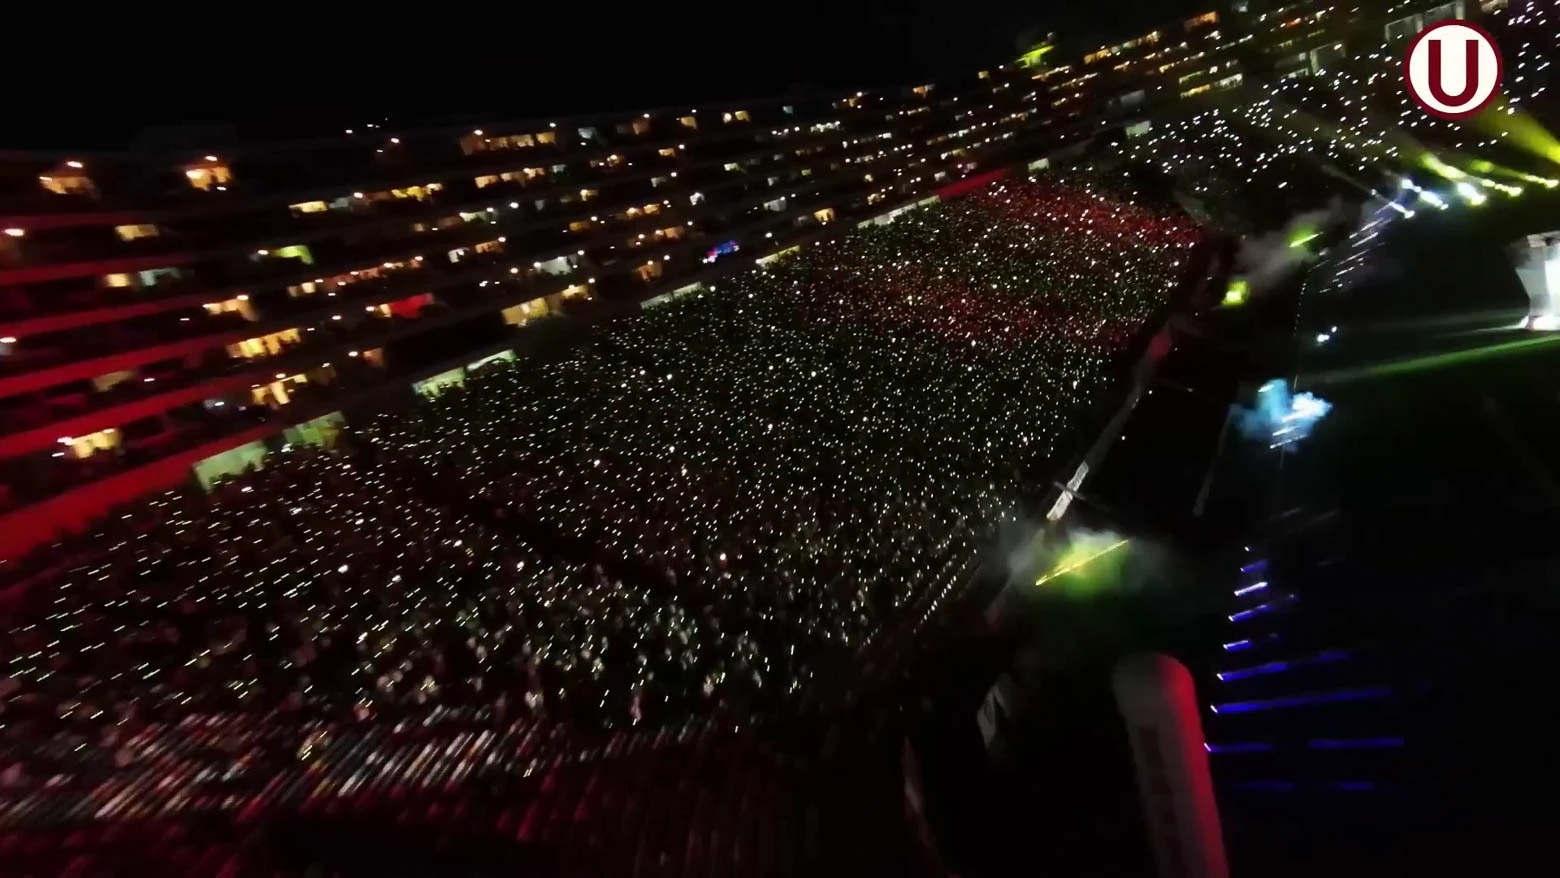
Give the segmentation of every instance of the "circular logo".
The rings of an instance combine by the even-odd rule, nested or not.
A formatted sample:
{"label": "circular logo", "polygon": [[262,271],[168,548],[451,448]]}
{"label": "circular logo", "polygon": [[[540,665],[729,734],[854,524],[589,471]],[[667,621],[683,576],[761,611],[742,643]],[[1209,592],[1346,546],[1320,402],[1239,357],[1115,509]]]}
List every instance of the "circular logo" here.
{"label": "circular logo", "polygon": [[1411,43],[1404,61],[1404,78],[1408,92],[1425,111],[1442,119],[1461,119],[1473,115],[1490,103],[1498,94],[1503,72],[1503,61],[1495,42],[1485,30],[1467,21],[1453,20],[1439,23],[1424,30]]}

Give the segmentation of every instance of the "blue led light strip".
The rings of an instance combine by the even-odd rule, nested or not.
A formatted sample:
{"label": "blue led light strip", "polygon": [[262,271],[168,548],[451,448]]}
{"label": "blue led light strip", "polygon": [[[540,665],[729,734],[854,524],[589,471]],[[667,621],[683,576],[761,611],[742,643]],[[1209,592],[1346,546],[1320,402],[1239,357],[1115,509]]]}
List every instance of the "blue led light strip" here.
{"label": "blue led light strip", "polygon": [[1295,602],[1297,598],[1291,594],[1266,603],[1257,605],[1248,609],[1229,615],[1227,619],[1231,622],[1239,622],[1260,615],[1269,613]]}
{"label": "blue led light strip", "polygon": [[1215,673],[1216,678],[1222,682],[1228,682],[1256,676],[1278,673],[1298,667],[1342,660],[1349,655],[1348,650],[1327,650],[1312,656],[1291,660],[1274,661],[1251,667]]}
{"label": "blue led light strip", "polygon": [[1309,742],[1309,746],[1314,749],[1379,749],[1403,746],[1405,738],[1400,737],[1382,737],[1376,738],[1341,739],[1313,739]]}
{"label": "blue led light strip", "polygon": [[1240,651],[1252,648],[1262,643],[1279,641],[1281,638],[1276,634],[1269,634],[1255,640],[1249,639],[1245,639],[1223,644],[1223,650],[1230,652]]}
{"label": "blue led light strip", "polygon": [[1212,712],[1218,714],[1231,714],[1318,704],[1366,699],[1387,696],[1392,692],[1386,685],[1356,689],[1299,695],[1267,699],[1211,705]]}
{"label": "blue led light strip", "polygon": [[1273,749],[1271,744],[1258,742],[1246,742],[1244,743],[1214,744],[1205,743],[1205,750],[1211,754],[1228,754],[1258,752],[1266,752]]}

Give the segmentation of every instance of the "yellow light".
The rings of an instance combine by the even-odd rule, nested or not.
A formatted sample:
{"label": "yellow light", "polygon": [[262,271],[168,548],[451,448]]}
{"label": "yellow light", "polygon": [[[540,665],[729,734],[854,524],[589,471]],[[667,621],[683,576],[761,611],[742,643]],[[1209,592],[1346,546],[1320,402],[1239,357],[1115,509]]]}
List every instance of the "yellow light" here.
{"label": "yellow light", "polygon": [[1467,174],[1457,168],[1451,166],[1432,154],[1426,154],[1422,160],[1422,164],[1429,170],[1450,181],[1459,181],[1467,178]]}
{"label": "yellow light", "polygon": [[1126,545],[1129,540],[1123,539],[1080,559],[1065,565],[1048,573],[1036,580],[1035,585],[1039,586],[1080,569],[1093,561]]}

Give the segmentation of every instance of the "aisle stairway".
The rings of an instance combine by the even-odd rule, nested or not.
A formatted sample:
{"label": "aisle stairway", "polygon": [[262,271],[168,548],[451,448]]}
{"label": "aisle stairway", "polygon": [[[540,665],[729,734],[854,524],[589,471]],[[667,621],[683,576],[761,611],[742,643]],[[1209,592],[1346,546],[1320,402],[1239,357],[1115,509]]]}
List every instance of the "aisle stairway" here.
{"label": "aisle stairway", "polygon": [[1228,639],[1221,645],[1225,656],[1210,682],[1207,723],[1210,753],[1243,759],[1216,759],[1222,783],[1232,791],[1328,793],[1333,792],[1375,792],[1391,785],[1390,763],[1378,753],[1401,747],[1403,740],[1391,714],[1380,707],[1395,694],[1357,651],[1317,642],[1305,620],[1299,583],[1282,575],[1269,560],[1251,552],[1233,587]]}
{"label": "aisle stairway", "polygon": [[1230,568],[1224,632],[1199,681],[1206,741],[1233,861],[1267,874],[1281,874],[1286,864],[1316,866],[1323,858],[1348,870],[1354,854],[1391,829],[1413,797],[1410,787],[1415,779],[1408,760],[1410,726],[1406,714],[1414,692],[1413,683],[1400,679],[1369,620],[1376,615],[1361,602],[1373,600],[1338,556],[1317,555],[1332,529],[1325,523],[1270,544],[1245,547]]}

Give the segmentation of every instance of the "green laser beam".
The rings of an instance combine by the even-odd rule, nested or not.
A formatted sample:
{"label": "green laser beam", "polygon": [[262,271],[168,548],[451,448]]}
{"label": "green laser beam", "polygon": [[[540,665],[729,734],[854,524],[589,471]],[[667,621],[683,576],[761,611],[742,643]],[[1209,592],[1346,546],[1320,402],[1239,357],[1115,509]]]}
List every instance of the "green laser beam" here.
{"label": "green laser beam", "polygon": [[1129,541],[1124,539],[1073,562],[1069,563],[1042,576],[1036,580],[1035,585],[1039,586],[1048,582],[1077,571],[1098,559],[1125,546]]}
{"label": "green laser beam", "polygon": [[1560,334],[1547,334],[1542,336],[1520,339],[1465,349],[1427,354],[1316,375],[1304,379],[1305,384],[1334,384],[1365,378],[1373,378],[1409,374],[1462,365],[1503,356],[1530,351],[1538,348],[1560,343]]}

